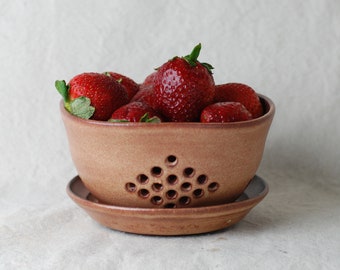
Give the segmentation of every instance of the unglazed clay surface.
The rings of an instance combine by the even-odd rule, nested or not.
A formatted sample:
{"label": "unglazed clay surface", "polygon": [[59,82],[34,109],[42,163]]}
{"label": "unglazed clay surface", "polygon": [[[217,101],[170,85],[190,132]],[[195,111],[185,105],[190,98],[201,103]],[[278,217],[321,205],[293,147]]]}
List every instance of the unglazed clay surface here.
{"label": "unglazed clay surface", "polygon": [[148,208],[124,207],[100,203],[86,188],[78,175],[71,180],[67,188],[68,195],[94,219],[101,224],[112,229],[133,233],[152,235],[184,235],[204,233],[219,230],[233,225],[246,216],[250,210],[260,202],[268,194],[268,187],[266,183],[262,178],[255,176],[250,182],[246,189],[235,202],[211,206],[187,208],[169,209],[160,208],[156,209]]}
{"label": "unglazed clay surface", "polygon": [[169,208],[188,207],[219,204],[233,201],[242,193],[254,175],[261,161],[266,139],[274,114],[274,105],[269,98],[261,96],[266,112],[262,117],[248,121],[231,123],[160,123],[156,124],[146,123],[112,123],[81,119],[70,114],[66,111],[61,103],[61,110],[68,137],[71,154],[76,168],[80,177],[85,185],[95,197],[103,202],[115,205],[134,207],[156,207]]}

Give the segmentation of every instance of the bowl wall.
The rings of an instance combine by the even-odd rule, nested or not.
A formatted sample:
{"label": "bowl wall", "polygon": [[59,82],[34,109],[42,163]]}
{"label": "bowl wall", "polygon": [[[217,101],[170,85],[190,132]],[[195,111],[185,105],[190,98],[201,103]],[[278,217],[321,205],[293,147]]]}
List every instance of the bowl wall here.
{"label": "bowl wall", "polygon": [[245,122],[225,123],[114,123],[100,121],[86,120],[73,116],[65,110],[62,101],[60,105],[61,111],[67,134],[71,155],[78,173],[87,189],[102,202],[118,206],[137,207],[189,207],[218,204],[233,201],[242,193],[256,173],[262,158],[266,139],[274,114],[275,109],[272,101],[266,97],[260,96],[266,112],[262,117]]}

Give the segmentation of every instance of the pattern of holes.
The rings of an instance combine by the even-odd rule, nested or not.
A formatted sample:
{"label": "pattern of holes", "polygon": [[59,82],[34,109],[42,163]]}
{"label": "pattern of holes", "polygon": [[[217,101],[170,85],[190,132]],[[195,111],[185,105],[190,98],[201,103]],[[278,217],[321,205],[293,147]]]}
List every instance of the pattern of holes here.
{"label": "pattern of holes", "polygon": [[[210,181],[209,177],[205,174],[199,174],[195,176],[196,172],[195,168],[189,166],[184,168],[181,174],[171,173],[164,173],[167,172],[166,168],[162,168],[161,166],[154,166],[150,168],[150,173],[142,172],[136,176],[135,182],[132,181],[125,184],[125,188],[128,192],[133,194],[136,193],[139,198],[149,200],[153,205],[160,206],[167,208],[185,207],[190,205],[193,200],[197,200],[204,197],[208,193],[216,192],[220,185],[216,182]],[[165,159],[164,164],[170,171],[178,165],[179,161],[175,155],[168,155]]]}

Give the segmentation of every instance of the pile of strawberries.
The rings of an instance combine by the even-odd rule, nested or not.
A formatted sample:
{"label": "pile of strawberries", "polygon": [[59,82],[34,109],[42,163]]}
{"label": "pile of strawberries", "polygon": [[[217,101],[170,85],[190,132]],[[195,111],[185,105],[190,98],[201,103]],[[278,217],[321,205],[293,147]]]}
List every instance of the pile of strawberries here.
{"label": "pile of strawberries", "polygon": [[250,120],[263,115],[263,107],[257,94],[251,87],[240,83],[230,83],[215,85],[212,70],[211,64],[198,62],[198,58],[202,44],[198,44],[189,55],[182,57],[175,57],[168,61],[158,68],[140,84],[125,76],[114,72],[96,73],[82,73],[72,78],[68,84],[64,81],[56,81],[55,86],[64,99],[65,108],[73,115],[86,119],[115,122],[232,122]]}

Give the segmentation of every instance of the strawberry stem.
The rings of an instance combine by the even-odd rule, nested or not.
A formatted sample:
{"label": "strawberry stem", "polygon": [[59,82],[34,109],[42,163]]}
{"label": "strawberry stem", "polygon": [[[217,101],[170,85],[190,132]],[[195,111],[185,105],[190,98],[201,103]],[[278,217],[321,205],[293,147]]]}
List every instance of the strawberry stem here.
{"label": "strawberry stem", "polygon": [[[196,65],[198,61],[198,57],[200,53],[201,47],[201,43],[199,43],[199,44],[195,46],[190,55],[184,56],[183,59],[188,62],[191,67],[197,66]],[[208,71],[211,75],[212,73],[212,69],[214,69],[214,67],[208,63],[201,63]]]}
{"label": "strawberry stem", "polygon": [[190,66],[195,66],[198,61],[198,57],[200,53],[201,47],[201,43],[200,43],[194,47],[191,53],[191,54],[185,56],[182,58],[188,62]]}

